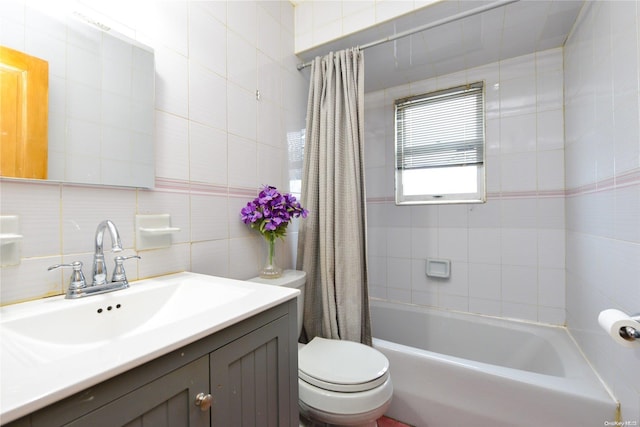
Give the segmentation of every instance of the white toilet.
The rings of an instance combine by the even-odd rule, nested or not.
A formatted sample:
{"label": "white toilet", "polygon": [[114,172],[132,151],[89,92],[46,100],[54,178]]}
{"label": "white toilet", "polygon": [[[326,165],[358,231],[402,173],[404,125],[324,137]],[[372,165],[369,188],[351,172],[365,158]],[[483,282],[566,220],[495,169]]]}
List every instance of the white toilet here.
{"label": "white toilet", "polygon": [[[382,416],[390,404],[393,392],[393,388],[389,372],[389,362],[382,353],[371,347],[356,342],[327,339],[317,337],[305,345],[299,344],[298,358],[299,372],[299,405],[302,416],[315,423],[322,423],[338,426],[377,426],[376,420]],[[298,320],[299,334],[302,328],[302,321],[304,294],[306,275],[305,271],[285,270],[280,278],[274,279],[253,278],[249,281],[299,289],[301,293],[298,298]]]}

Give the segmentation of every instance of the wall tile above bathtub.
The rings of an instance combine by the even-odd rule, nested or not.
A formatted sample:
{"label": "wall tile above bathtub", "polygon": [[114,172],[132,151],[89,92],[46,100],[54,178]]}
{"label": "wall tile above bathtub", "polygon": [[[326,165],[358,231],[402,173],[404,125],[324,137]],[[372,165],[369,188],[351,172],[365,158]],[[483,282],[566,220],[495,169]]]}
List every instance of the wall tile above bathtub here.
{"label": "wall tile above bathtub", "polygon": [[616,308],[632,314],[640,310],[640,202],[640,148],[638,135],[640,99],[640,65],[639,58],[640,36],[640,3],[621,2],[587,2],[565,46],[564,52],[566,159],[566,314],[568,327],[587,357],[621,404],[621,420],[637,424],[640,419],[640,370],[625,368],[639,365],[640,352],[617,346],[598,324],[597,319],[600,310]]}
{"label": "wall tile above bathtub", "polygon": [[[369,256],[372,296],[424,305],[559,324],[564,324],[564,215],[564,132],[562,110],[562,49],[553,49],[456,73],[365,94],[366,158],[376,160],[367,166]],[[482,204],[394,206],[393,99],[478,80],[486,81],[487,127],[487,202]],[[452,260],[452,276],[450,280],[427,278],[424,271],[426,256]],[[409,288],[403,280],[411,280]]]}

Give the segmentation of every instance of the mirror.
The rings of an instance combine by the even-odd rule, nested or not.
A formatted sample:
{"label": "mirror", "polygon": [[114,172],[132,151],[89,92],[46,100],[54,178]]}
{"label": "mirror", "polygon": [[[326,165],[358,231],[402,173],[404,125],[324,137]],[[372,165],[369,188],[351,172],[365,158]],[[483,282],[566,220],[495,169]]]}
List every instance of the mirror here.
{"label": "mirror", "polygon": [[61,182],[151,188],[155,180],[154,139],[154,107],[155,81],[154,54],[152,49],[113,31],[101,24],[85,22],[75,17],[55,17],[16,2],[13,7],[3,9],[1,24],[8,30],[0,33],[0,45],[42,59],[48,63],[48,140],[47,179]]}

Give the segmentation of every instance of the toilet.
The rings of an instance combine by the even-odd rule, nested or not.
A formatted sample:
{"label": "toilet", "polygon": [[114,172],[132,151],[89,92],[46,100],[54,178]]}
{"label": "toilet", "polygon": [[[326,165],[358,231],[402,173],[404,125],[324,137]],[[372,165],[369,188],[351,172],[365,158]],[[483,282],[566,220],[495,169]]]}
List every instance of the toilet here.
{"label": "toilet", "polygon": [[[376,420],[382,416],[390,404],[393,392],[388,359],[378,350],[360,343],[316,337],[307,344],[298,344],[298,366],[299,406],[302,416],[315,424],[320,423],[335,426],[363,426],[373,427],[377,425]],[[303,300],[306,275],[305,271],[285,270],[280,278],[272,279],[254,278],[249,281],[271,285],[291,287],[302,291],[298,297],[298,333],[302,331]]]}

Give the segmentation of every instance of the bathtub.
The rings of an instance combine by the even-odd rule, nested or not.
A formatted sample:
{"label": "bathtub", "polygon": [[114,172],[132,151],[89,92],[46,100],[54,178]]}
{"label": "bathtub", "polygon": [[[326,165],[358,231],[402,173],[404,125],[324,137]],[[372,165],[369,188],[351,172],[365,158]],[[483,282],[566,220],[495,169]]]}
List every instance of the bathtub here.
{"label": "bathtub", "polygon": [[384,353],[390,362],[390,372],[394,387],[394,398],[386,415],[419,427],[465,426],[520,427],[590,426],[599,427],[616,420],[618,405],[599,379],[579,350],[565,328],[463,313],[432,309],[410,305],[371,300],[371,314],[374,347]]}

